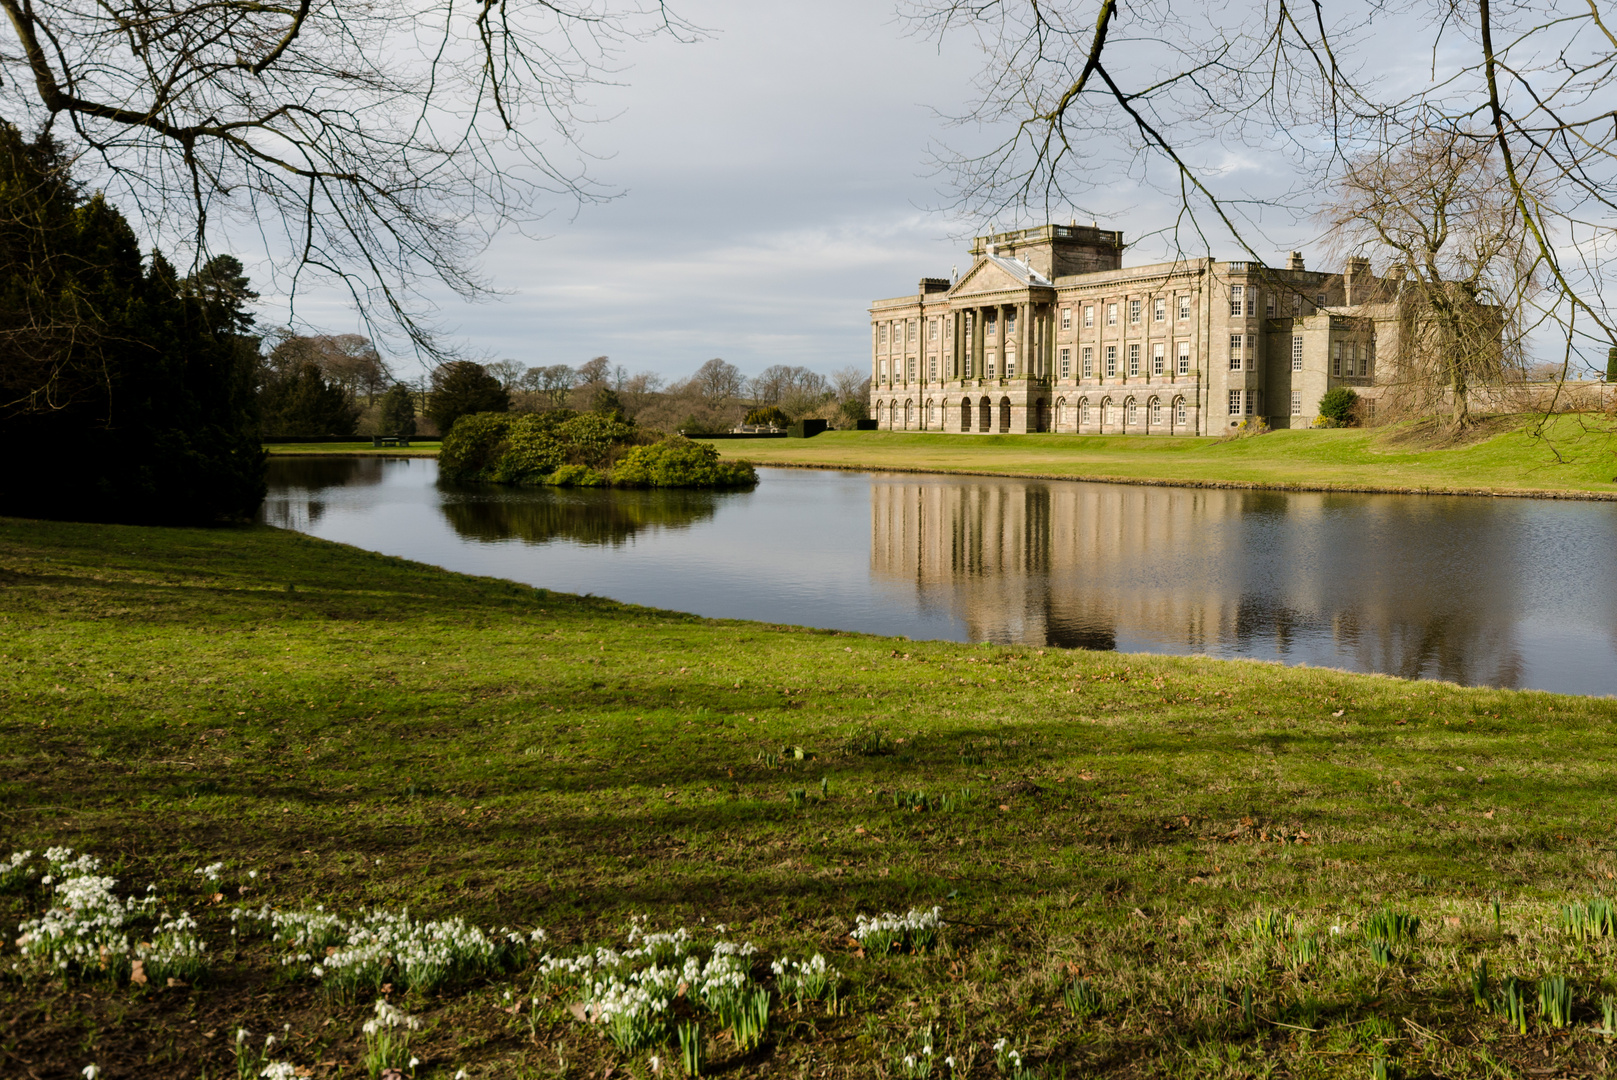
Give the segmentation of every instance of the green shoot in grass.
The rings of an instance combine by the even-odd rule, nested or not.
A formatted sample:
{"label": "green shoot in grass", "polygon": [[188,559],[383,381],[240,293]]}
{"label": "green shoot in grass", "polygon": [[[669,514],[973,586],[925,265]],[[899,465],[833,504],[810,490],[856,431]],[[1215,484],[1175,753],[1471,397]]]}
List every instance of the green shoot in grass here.
{"label": "green shoot in grass", "polygon": [[1572,990],[1565,976],[1555,975],[1546,977],[1540,982],[1538,995],[1540,1016],[1556,1029],[1564,1029],[1571,1022]]}
{"label": "green shoot in grass", "polygon": [[1521,1035],[1526,1035],[1528,1026],[1527,1011],[1527,986],[1512,976],[1506,980],[1503,986],[1503,1004],[1509,1025]]}
{"label": "green shoot in grass", "polygon": [[1586,902],[1561,905],[1559,909],[1559,923],[1561,930],[1576,940],[1590,940],[1617,934],[1617,905],[1607,898],[1597,896]]}
{"label": "green shoot in grass", "polygon": [[1478,963],[1471,976],[1470,986],[1474,1005],[1480,1009],[1491,1010],[1492,1004],[1490,993],[1488,967],[1486,958],[1482,958]]}
{"label": "green shoot in grass", "polygon": [[1100,994],[1092,985],[1090,981],[1074,979],[1067,984],[1063,991],[1064,1002],[1070,1014],[1077,1018],[1083,1018],[1097,1014],[1101,1011],[1102,1001]]}
{"label": "green shoot in grass", "polygon": [[705,1056],[702,1029],[696,1021],[682,1021],[677,1028],[680,1053],[681,1068],[685,1076],[693,1078],[701,1078],[705,1065]]}
{"label": "green shoot in grass", "polygon": [[1364,934],[1367,940],[1383,942],[1390,944],[1413,943],[1420,927],[1420,919],[1405,913],[1384,909],[1368,916],[1364,923]]}
{"label": "green shoot in grass", "polygon": [[1318,961],[1322,951],[1320,940],[1315,936],[1309,935],[1297,939],[1290,951],[1290,959],[1293,969],[1301,969]]}
{"label": "green shoot in grass", "polygon": [[1384,941],[1372,938],[1367,944],[1372,958],[1378,966],[1386,967],[1392,964],[1395,957],[1390,945]]}
{"label": "green shoot in grass", "polygon": [[1603,1022],[1602,1033],[1609,1040],[1617,1035],[1617,997],[1607,995],[1602,998],[1601,1003]]}

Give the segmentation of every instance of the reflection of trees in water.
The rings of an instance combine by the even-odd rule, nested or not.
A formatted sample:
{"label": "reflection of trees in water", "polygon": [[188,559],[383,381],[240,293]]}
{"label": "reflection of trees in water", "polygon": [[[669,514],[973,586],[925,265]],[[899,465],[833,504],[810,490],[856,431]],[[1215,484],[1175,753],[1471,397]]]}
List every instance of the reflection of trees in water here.
{"label": "reflection of trees in water", "polygon": [[1124,636],[1176,651],[1219,651],[1501,686],[1520,686],[1525,674],[1515,630],[1524,606],[1511,572],[1524,557],[1525,531],[1506,508],[1477,500],[1263,492],[1228,492],[998,480],[914,480],[872,485],[872,570],[878,577],[911,582],[926,602],[948,606],[974,639],[1108,649]]}
{"label": "reflection of trees in water", "polygon": [[266,465],[268,492],[260,513],[260,519],[270,525],[296,531],[306,531],[321,520],[326,508],[325,502],[311,496],[333,488],[374,486],[382,483],[386,460],[374,457],[312,456],[271,456]]}
{"label": "reflection of trees in water", "polygon": [[643,529],[683,528],[712,517],[722,496],[712,491],[669,489],[637,490],[528,488],[498,492],[446,489],[441,509],[449,523],[461,537],[482,542],[518,539],[532,544],[564,539],[586,544],[622,544]]}
{"label": "reflection of trees in water", "polygon": [[390,462],[378,457],[341,457],[333,455],[311,456],[273,456],[267,463],[266,479],[273,494],[279,489],[297,489],[311,493],[337,487],[373,486],[382,483],[384,468]]}

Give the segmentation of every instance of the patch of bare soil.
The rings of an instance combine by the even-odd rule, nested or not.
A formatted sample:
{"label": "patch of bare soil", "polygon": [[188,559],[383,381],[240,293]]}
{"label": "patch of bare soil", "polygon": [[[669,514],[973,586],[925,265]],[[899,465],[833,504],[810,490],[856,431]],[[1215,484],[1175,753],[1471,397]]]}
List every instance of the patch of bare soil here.
{"label": "patch of bare soil", "polygon": [[1496,415],[1478,418],[1471,424],[1457,431],[1451,429],[1445,418],[1427,417],[1390,426],[1375,438],[1378,448],[1403,452],[1457,449],[1481,443],[1519,428],[1524,421],[1520,415]]}

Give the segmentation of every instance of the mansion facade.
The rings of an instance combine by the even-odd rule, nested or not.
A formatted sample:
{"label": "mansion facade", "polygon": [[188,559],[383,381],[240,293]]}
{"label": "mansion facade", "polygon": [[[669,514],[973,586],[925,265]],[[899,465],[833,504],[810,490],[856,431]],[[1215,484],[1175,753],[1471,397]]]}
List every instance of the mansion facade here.
{"label": "mansion facade", "polygon": [[970,268],[956,279],[922,278],[915,294],[873,303],[870,411],[881,429],[956,432],[1217,435],[1245,420],[1263,418],[1274,428],[1310,426],[1326,391],[1340,384],[1355,387],[1373,417],[1378,340],[1385,351],[1398,334],[1398,305],[1385,302],[1365,259],[1349,259],[1344,274],[1307,271],[1298,252],[1284,270],[1253,262],[1188,259],[1123,269],[1123,234],[1095,227],[1050,225],[976,238]]}

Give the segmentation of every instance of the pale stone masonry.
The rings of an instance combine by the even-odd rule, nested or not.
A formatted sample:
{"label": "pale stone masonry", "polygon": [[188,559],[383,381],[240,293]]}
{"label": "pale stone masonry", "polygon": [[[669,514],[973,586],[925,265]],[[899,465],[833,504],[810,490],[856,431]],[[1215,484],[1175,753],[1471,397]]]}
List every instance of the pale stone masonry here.
{"label": "pale stone masonry", "polygon": [[1019,433],[1218,434],[1248,419],[1263,418],[1273,427],[1308,426],[1317,417],[1319,399],[1334,385],[1352,385],[1366,400],[1366,411],[1373,415],[1377,348],[1397,337],[1397,304],[1370,302],[1377,284],[1364,260],[1350,259],[1346,274],[1307,271],[1296,252],[1285,270],[1252,262],[1191,259],[1122,268],[1123,234],[1096,227],[1050,225],[976,238],[970,268],[955,280],[923,277],[915,294],[873,303],[871,411],[882,429]]}

